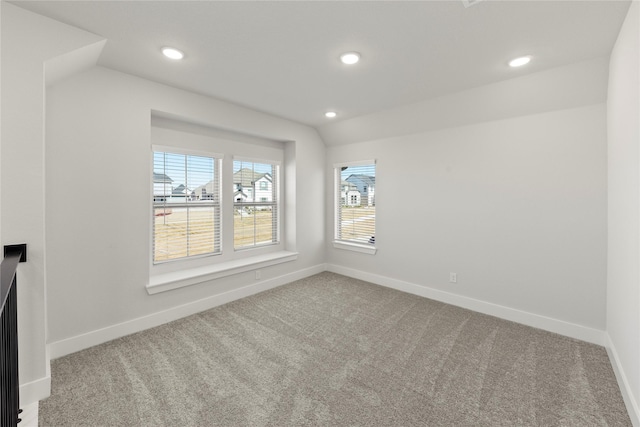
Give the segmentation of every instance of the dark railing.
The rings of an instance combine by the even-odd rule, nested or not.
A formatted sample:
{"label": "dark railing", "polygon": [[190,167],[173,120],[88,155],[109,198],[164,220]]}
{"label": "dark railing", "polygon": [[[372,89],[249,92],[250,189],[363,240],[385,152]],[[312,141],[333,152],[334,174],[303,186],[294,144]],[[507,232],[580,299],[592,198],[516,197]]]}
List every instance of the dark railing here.
{"label": "dark railing", "polygon": [[21,411],[19,407],[18,355],[16,279],[17,263],[26,261],[26,244],[5,246],[5,255],[0,267],[0,393],[0,427],[16,426],[21,420],[17,417]]}

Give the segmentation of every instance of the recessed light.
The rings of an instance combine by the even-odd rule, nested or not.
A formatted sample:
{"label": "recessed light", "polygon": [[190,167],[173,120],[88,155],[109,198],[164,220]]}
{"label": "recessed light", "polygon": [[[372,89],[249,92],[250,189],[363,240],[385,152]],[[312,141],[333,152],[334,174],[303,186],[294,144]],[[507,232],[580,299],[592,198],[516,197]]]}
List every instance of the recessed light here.
{"label": "recessed light", "polygon": [[529,56],[525,56],[517,58],[516,58],[510,61],[509,64],[512,67],[519,67],[527,64],[531,61],[531,57]]}
{"label": "recessed light", "polygon": [[352,65],[357,63],[360,59],[360,54],[357,52],[349,52],[342,54],[340,57],[341,62],[347,65]]}
{"label": "recessed light", "polygon": [[181,51],[177,49],[169,47],[165,47],[163,48],[162,49],[162,53],[168,58],[175,60],[179,60],[184,58],[184,53]]}
{"label": "recessed light", "polygon": [[337,113],[333,111],[330,111],[325,113],[325,117],[330,118],[335,118],[337,115]]}

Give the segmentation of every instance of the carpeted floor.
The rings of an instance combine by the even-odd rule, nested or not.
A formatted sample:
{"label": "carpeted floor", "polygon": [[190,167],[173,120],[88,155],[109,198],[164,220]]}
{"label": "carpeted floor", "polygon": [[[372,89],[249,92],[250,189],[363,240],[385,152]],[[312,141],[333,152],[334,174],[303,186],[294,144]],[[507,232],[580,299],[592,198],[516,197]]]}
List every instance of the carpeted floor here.
{"label": "carpeted floor", "polygon": [[604,348],[331,273],[324,273],[236,302],[55,360],[52,364],[52,396],[39,404],[40,426],[284,426],[311,425],[342,426],[632,426]]}

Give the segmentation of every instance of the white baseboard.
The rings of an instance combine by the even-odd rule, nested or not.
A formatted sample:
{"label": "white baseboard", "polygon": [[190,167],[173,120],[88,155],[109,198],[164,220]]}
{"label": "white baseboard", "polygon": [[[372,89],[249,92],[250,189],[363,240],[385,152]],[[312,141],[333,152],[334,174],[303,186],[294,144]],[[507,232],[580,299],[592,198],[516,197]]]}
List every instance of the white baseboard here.
{"label": "white baseboard", "polygon": [[38,416],[39,402],[28,404],[22,404],[20,408],[24,411],[20,415],[20,419],[22,420],[19,424],[20,427],[38,427]]}
{"label": "white baseboard", "polygon": [[[51,376],[49,351],[48,346],[45,350],[46,354],[46,359],[45,376],[36,380],[26,383],[21,384],[19,389],[20,397],[20,407],[24,410],[26,406],[30,406],[37,405],[40,400],[44,400],[50,396],[51,386]],[[36,423],[37,421],[37,410],[36,412]]]}
{"label": "white baseboard", "polygon": [[128,335],[154,327],[240,299],[316,274],[325,271],[325,264],[318,265],[246,286],[162,311],[76,336],[50,343],[49,348],[51,360],[79,351]]}
{"label": "white baseboard", "polygon": [[333,272],[354,278],[446,303],[540,329],[603,346],[605,345],[605,332],[603,331],[515,309],[500,305],[455,294],[424,286],[333,264],[327,264],[327,271]]}
{"label": "white baseboard", "polygon": [[628,380],[624,370],[620,362],[617,351],[608,333],[606,333],[606,342],[605,347],[609,356],[622,395],[628,412],[632,422],[635,427],[640,427],[640,408],[639,403],[634,396],[628,382]]}
{"label": "white baseboard", "polygon": [[22,407],[36,403],[50,396],[51,384],[51,378],[49,372],[47,376],[25,384],[21,384],[19,389],[20,397],[20,406]]}

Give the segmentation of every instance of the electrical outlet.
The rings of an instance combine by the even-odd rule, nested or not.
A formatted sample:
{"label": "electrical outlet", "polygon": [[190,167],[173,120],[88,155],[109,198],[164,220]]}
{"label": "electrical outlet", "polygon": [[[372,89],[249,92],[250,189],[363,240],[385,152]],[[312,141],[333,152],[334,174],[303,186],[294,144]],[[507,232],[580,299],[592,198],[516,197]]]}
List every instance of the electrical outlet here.
{"label": "electrical outlet", "polygon": [[452,283],[457,283],[457,273],[450,272],[449,282]]}
{"label": "electrical outlet", "polygon": [[255,273],[255,278],[256,280],[260,280],[261,278],[261,272],[260,270],[256,270]]}

